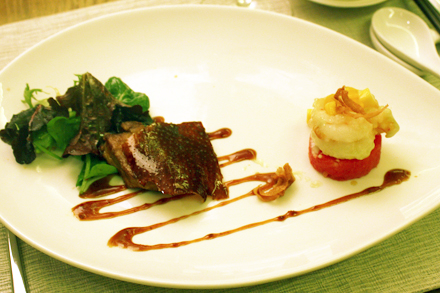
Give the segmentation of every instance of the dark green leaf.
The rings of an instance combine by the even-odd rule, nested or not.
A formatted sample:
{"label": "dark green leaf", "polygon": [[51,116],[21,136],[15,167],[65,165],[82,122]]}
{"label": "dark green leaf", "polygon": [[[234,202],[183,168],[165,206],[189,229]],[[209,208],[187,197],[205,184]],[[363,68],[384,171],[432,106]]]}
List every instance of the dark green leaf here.
{"label": "dark green leaf", "polygon": [[105,86],[110,92],[114,97],[126,105],[132,106],[136,105],[140,105],[142,108],[142,112],[145,112],[149,110],[149,99],[147,95],[143,93],[136,92],[134,91],[118,77],[111,77],[105,84]]}
{"label": "dark green leaf", "polygon": [[150,116],[148,112],[142,112],[142,108],[138,105],[131,107],[127,107],[119,105],[116,105],[112,115],[112,120],[111,118],[112,126],[112,131],[118,133],[122,132],[121,126],[122,122],[130,121],[134,121],[141,122],[146,125],[151,125],[154,121]]}
{"label": "dark green leaf", "polygon": [[56,142],[48,132],[46,127],[44,127],[36,131],[31,132],[31,136],[33,144],[39,144],[37,145],[41,148],[49,149],[52,148],[56,146]]}
{"label": "dark green leaf", "polygon": [[50,136],[55,140],[57,147],[63,151],[68,146],[70,142],[77,134],[79,130],[81,118],[79,117],[68,117],[70,118],[62,117],[56,117],[47,123],[47,131]]}
{"label": "dark green leaf", "polygon": [[59,160],[62,160],[63,158],[47,148],[46,148],[42,145],[41,145],[37,142],[33,142],[33,144],[37,152],[42,152],[47,154]]}
{"label": "dark green leaf", "polygon": [[28,126],[24,126],[18,130],[17,135],[11,142],[11,146],[13,150],[13,153],[17,163],[22,164],[29,164],[36,159],[36,155],[35,150],[32,142],[28,139],[29,135],[29,131]]}
{"label": "dark green leaf", "polygon": [[0,136],[2,140],[12,146],[14,156],[17,162],[21,164],[30,164],[36,157],[35,148],[33,144],[34,139],[38,140],[39,149],[44,148],[48,149],[54,145],[49,142],[50,137],[47,136],[46,129],[46,124],[55,117],[68,114],[65,108],[61,107],[55,100],[49,98],[49,103],[54,107],[46,107],[41,104],[33,108],[25,110],[13,116],[10,122],[6,124],[5,129],[0,131]]}
{"label": "dark green leaf", "polygon": [[0,130],[0,136],[2,140],[6,143],[11,145],[13,140],[17,138],[19,135],[19,131],[25,127],[26,127],[28,132],[28,126],[32,116],[35,112],[35,108],[31,108],[33,109],[28,109],[21,112],[12,116],[11,121],[5,125],[5,129]]}
{"label": "dark green leaf", "polygon": [[119,103],[105,87],[103,84],[89,73],[85,73],[80,79],[79,83],[75,86],[67,91],[66,95],[57,97],[60,104],[75,111],[81,118],[81,125],[78,133],[71,141],[65,150],[63,156],[74,155],[83,155],[91,153],[99,156],[99,150],[98,146],[101,141],[103,136],[111,127],[111,117],[115,104]]}
{"label": "dark green leaf", "polygon": [[62,107],[58,108],[46,107],[39,105],[35,108],[35,110],[29,122],[29,130],[32,131],[36,131],[40,129],[46,125],[51,120],[56,117],[62,116],[63,117],[68,117],[68,112],[61,110],[62,109],[66,109]]}

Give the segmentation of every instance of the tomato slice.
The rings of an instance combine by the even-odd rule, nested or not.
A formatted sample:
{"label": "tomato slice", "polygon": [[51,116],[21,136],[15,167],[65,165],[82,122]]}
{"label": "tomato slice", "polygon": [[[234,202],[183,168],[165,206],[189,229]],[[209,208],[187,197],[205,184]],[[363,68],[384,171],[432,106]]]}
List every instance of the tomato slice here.
{"label": "tomato slice", "polygon": [[312,142],[310,138],[309,142],[309,156],[310,162],[314,168],[324,176],[335,180],[342,181],[349,180],[362,177],[368,174],[371,170],[377,166],[380,160],[381,148],[381,134],[375,136],[375,141],[374,139],[375,146],[373,150],[371,151],[370,156],[362,160],[352,159],[339,159],[323,154],[320,150],[317,154],[312,152]]}

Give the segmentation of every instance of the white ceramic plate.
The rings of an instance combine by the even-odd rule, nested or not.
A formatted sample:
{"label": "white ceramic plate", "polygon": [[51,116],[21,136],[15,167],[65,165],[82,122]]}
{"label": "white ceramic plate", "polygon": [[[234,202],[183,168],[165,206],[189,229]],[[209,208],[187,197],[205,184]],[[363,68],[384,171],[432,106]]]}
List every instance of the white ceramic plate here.
{"label": "white ceramic plate", "polygon": [[363,7],[375,5],[387,1],[385,0],[310,0],[310,1],[328,6],[337,7],[353,8],[358,7]]}
{"label": "white ceramic plate", "polygon": [[[256,149],[260,163],[242,162],[223,169],[225,180],[239,178],[259,172],[270,172],[288,162],[299,176],[283,198],[271,203],[264,203],[253,197],[135,238],[137,242],[151,244],[191,239],[241,226],[328,201],[382,183],[384,173],[393,168],[403,168],[412,171],[412,178],[403,184],[327,209],[237,233],[229,236],[177,248],[142,252],[107,247],[107,240],[123,227],[148,225],[197,210],[214,202],[201,204],[193,199],[187,199],[115,219],[82,223],[73,216],[70,208],[82,202],[74,186],[80,165],[72,158],[62,163],[42,157],[26,167],[16,164],[9,146],[1,142],[0,213],[2,222],[26,242],[53,257],[80,268],[117,279],[150,285],[189,288],[230,287],[262,283],[303,274],[348,258],[398,232],[436,208],[440,203],[438,175],[440,168],[440,138],[438,130],[440,107],[440,93],[421,79],[373,50],[330,30],[290,17],[260,11],[208,6],[180,6],[131,11],[97,19],[71,28],[37,45],[14,61],[0,73],[5,95],[0,110],[2,123],[25,107],[20,101],[26,82],[33,88],[53,86],[63,92],[73,84],[74,74],[90,72],[103,81],[112,76],[119,76],[136,90],[150,95],[152,116],[164,116],[168,122],[202,121],[209,132],[227,126],[234,131],[230,138],[213,141],[216,154],[225,155],[244,148]],[[310,167],[307,156],[309,130],[306,124],[306,112],[315,99],[336,91],[342,85],[371,89],[382,104],[389,104],[402,129],[394,138],[384,140],[381,163],[370,174],[353,184],[325,179]],[[154,195],[146,194],[111,209],[116,210],[150,201]],[[231,187],[231,198],[250,191],[255,184]]]}

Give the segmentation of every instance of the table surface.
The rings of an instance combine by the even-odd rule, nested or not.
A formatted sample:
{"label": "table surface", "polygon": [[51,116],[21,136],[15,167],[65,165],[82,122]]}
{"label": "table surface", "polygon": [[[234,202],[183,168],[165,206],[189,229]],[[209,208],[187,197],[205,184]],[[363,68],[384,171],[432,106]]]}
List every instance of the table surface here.
{"label": "table surface", "polygon": [[[211,290],[215,292],[426,292],[440,287],[440,208],[396,235],[369,249],[347,260],[302,276],[261,285],[244,288]],[[1,0],[0,5],[0,70],[16,57],[34,44],[55,33],[74,24],[105,14],[140,7],[171,4],[216,4],[233,5],[233,0],[64,0]],[[47,256],[20,240],[18,240],[28,292],[182,292],[187,290],[150,287],[111,279],[81,270]],[[401,7],[416,13],[425,19],[416,5],[410,0],[390,0],[374,6],[349,9],[324,6],[305,0],[266,0],[271,4],[267,9],[287,14],[316,23],[348,36],[372,48],[368,32],[373,13],[378,9],[388,6]],[[12,292],[11,280],[5,227],[0,223],[0,292]],[[440,79],[430,75],[422,77],[440,90]],[[290,6],[288,10],[278,8],[287,2]]]}
{"label": "table surface", "polygon": [[32,18],[50,15],[90,6],[115,1],[117,0],[65,0],[61,1],[47,0],[4,0],[0,2],[0,25]]}

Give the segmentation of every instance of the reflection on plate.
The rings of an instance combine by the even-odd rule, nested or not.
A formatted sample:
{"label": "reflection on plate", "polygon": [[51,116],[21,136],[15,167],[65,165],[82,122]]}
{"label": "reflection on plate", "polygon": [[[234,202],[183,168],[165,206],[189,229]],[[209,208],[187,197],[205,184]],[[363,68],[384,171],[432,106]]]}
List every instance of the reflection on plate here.
{"label": "reflection on plate", "polygon": [[[393,168],[408,169],[414,175],[408,182],[331,208],[240,232],[229,236],[177,248],[137,253],[107,246],[107,242],[118,230],[131,226],[147,226],[215,204],[212,200],[203,204],[193,199],[178,201],[126,216],[102,221],[80,222],[72,215],[71,208],[82,202],[74,186],[80,163],[72,157],[63,163],[42,157],[27,167],[15,163],[9,146],[0,143],[1,193],[0,217],[3,223],[26,242],[53,257],[83,269],[114,278],[148,285],[190,288],[230,287],[262,283],[303,274],[345,259],[391,236],[436,208],[440,202],[438,175],[440,164],[440,138],[437,131],[440,95],[436,89],[375,51],[332,31],[298,19],[261,11],[207,6],[183,6],[136,10],[101,18],[73,27],[37,45],[14,61],[0,73],[5,95],[1,105],[7,119],[25,107],[20,102],[26,82],[32,88],[54,86],[63,92],[73,83],[74,75],[89,71],[100,80],[118,75],[136,91],[145,92],[150,97],[152,116],[164,116],[167,122],[202,121],[208,132],[227,126],[234,132],[230,138],[212,141],[217,155],[225,155],[246,147],[257,150],[259,162],[242,162],[222,169],[226,181],[260,172],[271,172],[288,162],[297,173],[297,180],[283,198],[269,204],[252,197],[134,238],[136,242],[151,244],[192,239],[280,215],[289,210],[299,210],[382,183],[384,173]],[[309,130],[306,124],[306,112],[316,98],[333,92],[342,85],[370,89],[382,104],[389,104],[402,129],[396,136],[384,141],[381,162],[368,176],[353,182],[337,182],[323,178],[311,168],[307,156]],[[146,193],[111,209],[117,210],[153,201],[155,194]],[[249,192],[249,186],[233,186],[231,198]]]}
{"label": "reflection on plate", "polygon": [[375,5],[387,1],[385,0],[310,0],[310,1],[321,4],[329,6],[338,7],[354,8],[355,7],[363,7]]}

